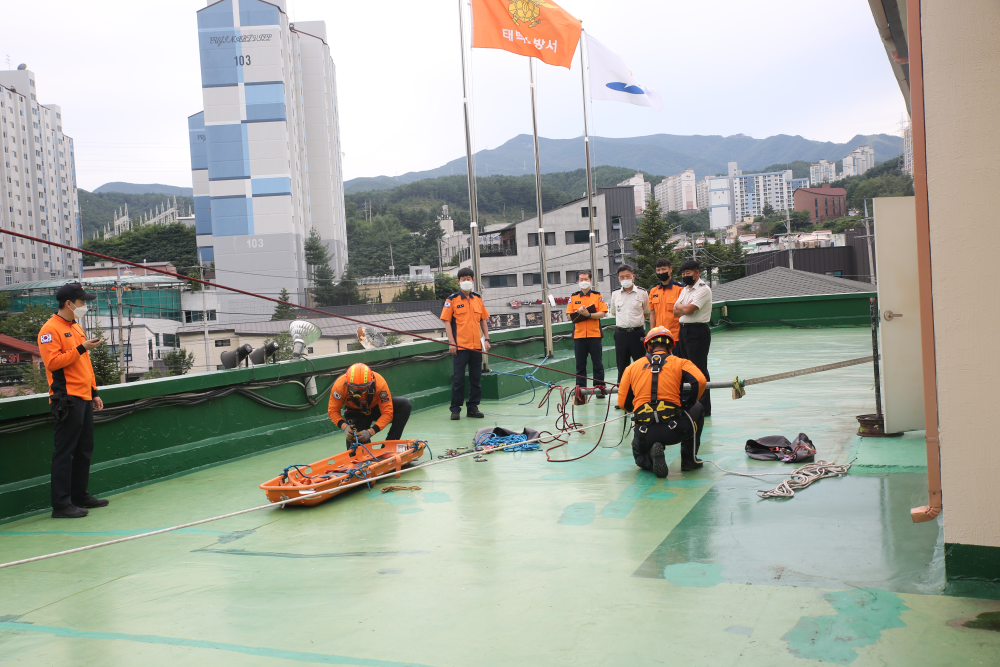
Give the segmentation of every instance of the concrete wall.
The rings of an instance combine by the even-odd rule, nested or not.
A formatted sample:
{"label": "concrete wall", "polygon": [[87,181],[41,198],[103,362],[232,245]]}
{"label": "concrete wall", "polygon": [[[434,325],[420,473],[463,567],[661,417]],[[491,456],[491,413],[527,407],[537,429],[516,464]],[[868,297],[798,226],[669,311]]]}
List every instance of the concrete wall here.
{"label": "concrete wall", "polygon": [[[996,178],[995,156],[1000,152],[1000,135],[995,122],[1000,97],[1000,6],[993,0],[939,0],[921,3],[930,231],[933,283],[937,381],[945,543],[1000,548],[1000,447],[996,447],[995,399],[989,389],[1000,373],[1000,357],[997,353],[996,333],[1000,318],[991,306],[996,296],[996,284],[989,274],[963,281],[958,291],[955,286],[957,267],[996,266],[992,243],[972,243],[968,240],[993,238],[997,211],[990,195]],[[993,574],[1000,577],[994,560]]]}

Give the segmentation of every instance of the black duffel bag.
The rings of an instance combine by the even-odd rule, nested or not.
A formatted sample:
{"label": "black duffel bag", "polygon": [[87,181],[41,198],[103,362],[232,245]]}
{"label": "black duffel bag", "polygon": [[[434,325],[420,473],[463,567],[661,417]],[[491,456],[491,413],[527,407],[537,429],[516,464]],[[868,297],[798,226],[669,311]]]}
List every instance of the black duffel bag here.
{"label": "black duffel bag", "polygon": [[806,434],[800,433],[794,441],[790,442],[782,435],[765,436],[755,440],[747,440],[745,450],[749,458],[767,461],[782,461],[788,463],[806,463],[815,461],[816,448]]}

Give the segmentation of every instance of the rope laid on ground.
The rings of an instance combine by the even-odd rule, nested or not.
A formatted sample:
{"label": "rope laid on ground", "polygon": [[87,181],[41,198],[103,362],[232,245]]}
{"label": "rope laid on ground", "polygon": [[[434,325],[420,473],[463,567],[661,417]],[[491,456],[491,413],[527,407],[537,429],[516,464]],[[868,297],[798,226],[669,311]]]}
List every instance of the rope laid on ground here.
{"label": "rope laid on ground", "polygon": [[[502,447],[474,450],[446,459],[431,460],[423,464],[354,482],[311,494],[232,512],[217,516],[144,533],[62,551],[0,564],[1,569],[99,548],[183,529],[270,508],[282,507],[307,497],[311,498],[345,490],[354,487],[390,477],[418,470],[449,461],[472,456],[478,457],[501,451]],[[584,428],[592,428],[609,422],[602,422]],[[526,441],[527,442],[540,440],[542,436]],[[625,417],[621,416],[608,421],[615,421]]]}
{"label": "rope laid on ground", "polygon": [[804,489],[819,479],[830,477],[838,477],[847,473],[856,458],[845,464],[837,464],[825,461],[818,461],[807,464],[793,471],[790,478],[771,490],[757,490],[757,494],[761,499],[780,497],[793,497],[796,490]]}

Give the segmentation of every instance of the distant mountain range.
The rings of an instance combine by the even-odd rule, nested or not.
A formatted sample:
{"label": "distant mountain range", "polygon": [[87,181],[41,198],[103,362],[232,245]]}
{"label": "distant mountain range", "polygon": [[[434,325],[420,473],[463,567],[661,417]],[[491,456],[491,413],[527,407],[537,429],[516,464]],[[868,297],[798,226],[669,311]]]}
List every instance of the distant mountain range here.
{"label": "distant mountain range", "polygon": [[[876,161],[881,162],[897,156],[902,152],[902,139],[891,134],[857,135],[845,143],[823,142],[806,139],[800,136],[778,135],[759,140],[745,135],[719,136],[658,134],[641,137],[625,138],[591,137],[593,165],[607,165],[630,168],[656,174],[672,175],[693,167],[699,180],[707,175],[727,172],[727,162],[736,161],[743,170],[758,170],[770,165],[804,160],[811,162],[824,158],[830,161],[840,160],[861,144],[873,146]],[[533,141],[531,135],[518,135],[497,148],[476,152],[476,176],[503,175],[521,175],[533,173]],[[584,151],[582,137],[571,139],[539,139],[542,173],[570,171],[584,167]],[[466,159],[461,157],[433,170],[408,173],[394,177],[387,176],[355,178],[345,182],[345,192],[385,189],[424,179],[466,173]]]}
{"label": "distant mountain range", "polygon": [[91,192],[100,193],[145,194],[172,195],[188,197],[192,196],[194,190],[190,187],[183,187],[160,184],[137,184],[122,182],[110,182],[96,188]]}

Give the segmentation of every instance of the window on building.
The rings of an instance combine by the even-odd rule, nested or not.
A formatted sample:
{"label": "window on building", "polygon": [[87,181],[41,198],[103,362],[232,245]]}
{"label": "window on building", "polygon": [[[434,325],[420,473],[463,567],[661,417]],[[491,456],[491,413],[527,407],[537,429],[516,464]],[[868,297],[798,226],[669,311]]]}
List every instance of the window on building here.
{"label": "window on building", "polygon": [[[584,230],[580,231],[567,231],[565,234],[566,238],[564,242],[568,245],[579,244],[589,244],[590,241],[589,230]],[[600,243],[599,230],[595,230],[595,242]]]}
{"label": "window on building", "polygon": [[522,276],[522,285],[526,287],[541,284],[541,273],[523,273]]}
{"label": "window on building", "polygon": [[[556,246],[555,232],[545,232],[545,246]],[[528,233],[528,243],[529,247],[536,247],[539,245],[537,233]]]}
{"label": "window on building", "polygon": [[231,339],[216,339],[215,342],[215,347],[219,348],[220,347],[231,347]]}
{"label": "window on building", "polygon": [[604,279],[604,269],[598,269],[598,282],[602,282]]}
{"label": "window on building", "polygon": [[560,284],[560,272],[547,272],[547,280],[550,285]]}
{"label": "window on building", "polygon": [[154,338],[155,344],[158,348],[160,345],[160,334],[158,333],[154,333]]}
{"label": "window on building", "polygon": [[622,228],[622,216],[612,216],[611,221],[612,225],[612,229],[619,230]]}
{"label": "window on building", "polygon": [[[581,217],[589,219],[588,210],[588,206],[582,206],[581,209]],[[594,217],[597,218],[597,207],[592,207],[592,212]]]}
{"label": "window on building", "polygon": [[484,276],[486,283],[486,287],[491,288],[517,287],[517,278],[516,274],[510,274],[508,275],[500,275]]}

